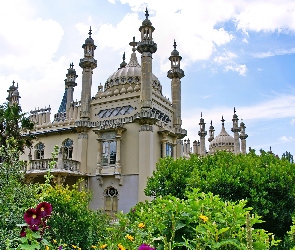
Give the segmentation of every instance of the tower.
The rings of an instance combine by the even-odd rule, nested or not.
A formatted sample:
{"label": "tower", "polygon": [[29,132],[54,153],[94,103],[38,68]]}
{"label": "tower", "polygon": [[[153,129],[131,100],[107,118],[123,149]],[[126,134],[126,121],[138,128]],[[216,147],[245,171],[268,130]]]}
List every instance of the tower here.
{"label": "tower", "polygon": [[157,51],[157,44],[153,42],[152,34],[155,29],[152,25],[151,21],[148,18],[149,14],[147,8],[145,13],[146,19],[142,23],[139,29],[141,33],[141,41],[137,43],[137,50],[141,55],[141,68],[142,72],[141,81],[141,92],[140,97],[141,109],[152,109],[152,54]]}
{"label": "tower", "polygon": [[202,156],[206,155],[205,140],[205,136],[207,135],[207,131],[205,131],[205,124],[207,123],[204,123],[204,119],[202,117],[202,113],[201,111],[201,116],[199,126],[200,124],[200,132],[199,130],[198,134],[200,137],[200,150],[199,152],[201,156]]}
{"label": "tower", "polygon": [[240,132],[241,130],[239,138],[241,139],[241,152],[244,154],[246,154],[246,140],[248,136],[245,132],[245,129],[246,127],[243,121],[240,124]]}
{"label": "tower", "polygon": [[68,72],[66,75],[67,78],[63,81],[65,81],[65,86],[67,94],[66,111],[66,116],[68,120],[69,118],[69,112],[71,104],[73,101],[73,97],[74,87],[78,85],[77,84],[75,81],[78,76],[77,74],[76,76],[76,72],[74,68],[73,69],[74,65],[72,62],[70,65],[70,69],[69,67]]}
{"label": "tower", "polygon": [[96,45],[94,45],[94,41],[91,37],[92,31],[90,26],[89,34],[88,32],[89,36],[85,41],[85,43],[81,46],[84,50],[84,58],[80,59],[80,61],[79,66],[83,69],[82,76],[82,83],[81,104],[81,109],[80,116],[81,120],[89,120],[90,118],[90,109],[91,93],[92,79],[93,69],[97,67],[97,60],[94,59],[94,50],[96,49]]}
{"label": "tower", "polygon": [[234,113],[232,121],[233,121],[233,128],[232,126],[231,130],[234,134],[234,153],[236,154],[240,153],[240,146],[239,137],[239,133],[241,130],[239,126],[238,125],[238,120],[239,120],[237,115],[236,114],[236,110],[234,106]]}
{"label": "tower", "polygon": [[17,86],[14,85],[15,83],[13,80],[12,84],[7,91],[8,93],[8,97],[6,98],[8,101],[10,106],[11,105],[16,104],[18,105],[19,103],[19,98],[22,98],[19,95],[18,87],[18,83]]}
{"label": "tower", "polygon": [[209,136],[208,141],[211,142],[214,138],[214,130],[215,132],[214,127],[212,124],[212,119],[210,124],[209,131]]}
{"label": "tower", "polygon": [[171,53],[171,57],[170,55],[169,59],[171,62],[171,68],[167,73],[167,77],[171,79],[171,88],[172,102],[172,106],[174,110],[173,126],[176,127],[180,128],[182,124],[181,115],[181,83],[180,79],[185,76],[184,75],[184,71],[180,68],[180,62],[182,58],[183,57],[179,56],[179,52],[176,49],[176,45],[177,47],[175,40],[174,41],[174,49]]}

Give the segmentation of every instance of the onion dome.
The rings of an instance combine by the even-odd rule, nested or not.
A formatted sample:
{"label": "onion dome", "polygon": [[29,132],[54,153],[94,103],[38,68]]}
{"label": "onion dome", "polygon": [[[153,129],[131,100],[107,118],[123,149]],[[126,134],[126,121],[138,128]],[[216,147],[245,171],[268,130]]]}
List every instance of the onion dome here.
{"label": "onion dome", "polygon": [[210,143],[209,147],[209,151],[210,153],[214,153],[221,150],[229,151],[233,152],[234,150],[234,138],[227,133],[224,126],[224,120],[222,115],[222,128],[220,134],[213,139]]}
{"label": "onion dome", "polygon": [[171,56],[179,56],[179,53],[176,49],[176,45],[177,47],[176,42],[174,39],[174,46],[173,44],[174,49],[171,53]]}
{"label": "onion dome", "polygon": [[[130,59],[129,63],[127,64],[123,67],[122,68],[120,64],[120,68],[112,74],[109,77],[105,83],[104,90],[104,92],[108,92],[111,90],[116,90],[117,88],[121,90],[124,86],[125,84],[129,84],[133,89],[138,90],[138,86],[141,86],[141,77],[142,75],[141,70],[141,66],[139,63],[135,52],[136,50],[135,46],[137,45],[137,42],[135,42],[135,36],[132,43],[131,41],[129,45],[133,46],[132,50],[133,52]],[[153,91],[158,93],[158,94],[162,95],[162,87],[158,78],[153,74],[152,75],[152,81]],[[123,57],[123,62],[125,62],[125,57]]]}

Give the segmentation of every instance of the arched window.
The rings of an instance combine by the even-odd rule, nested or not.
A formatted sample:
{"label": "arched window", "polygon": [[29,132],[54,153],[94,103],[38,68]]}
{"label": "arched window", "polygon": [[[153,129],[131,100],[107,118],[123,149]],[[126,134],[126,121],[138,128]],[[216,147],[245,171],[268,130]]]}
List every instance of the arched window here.
{"label": "arched window", "polygon": [[44,159],[44,150],[45,146],[44,143],[40,142],[35,146],[36,151],[35,149],[35,159],[39,160],[40,159]]}
{"label": "arched window", "polygon": [[113,216],[117,213],[118,209],[118,190],[113,187],[108,187],[104,192],[104,200],[105,198],[104,207],[105,211],[108,215]]}
{"label": "arched window", "polygon": [[63,158],[66,159],[72,159],[73,153],[73,141],[70,139],[66,139],[63,143]]}

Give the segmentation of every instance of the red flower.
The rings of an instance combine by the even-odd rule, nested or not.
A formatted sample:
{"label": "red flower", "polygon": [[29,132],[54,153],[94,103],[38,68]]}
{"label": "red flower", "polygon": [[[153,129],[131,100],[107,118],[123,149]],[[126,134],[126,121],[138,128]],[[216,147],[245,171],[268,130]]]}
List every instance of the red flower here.
{"label": "red flower", "polygon": [[38,231],[39,228],[38,227],[41,221],[41,219],[36,210],[37,209],[31,208],[27,210],[24,215],[24,219],[29,226],[31,230],[36,231]]}
{"label": "red flower", "polygon": [[52,207],[50,203],[46,202],[41,202],[43,203],[38,204],[36,208],[36,211],[38,215],[42,218],[47,216],[51,216],[50,215],[52,211]]}
{"label": "red flower", "polygon": [[143,244],[137,249],[140,250],[154,250],[156,249],[149,246],[151,245]]}

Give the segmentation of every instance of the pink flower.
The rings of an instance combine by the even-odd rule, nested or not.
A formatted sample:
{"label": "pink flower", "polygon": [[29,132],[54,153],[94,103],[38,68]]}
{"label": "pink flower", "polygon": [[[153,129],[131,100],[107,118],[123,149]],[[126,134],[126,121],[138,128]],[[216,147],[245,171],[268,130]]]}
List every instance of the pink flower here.
{"label": "pink flower", "polygon": [[50,216],[50,215],[52,211],[52,207],[50,203],[46,202],[41,202],[43,203],[38,204],[36,208],[36,211],[41,218],[48,216]]}
{"label": "pink flower", "polygon": [[41,219],[36,210],[37,209],[31,208],[27,210],[24,215],[24,219],[29,226],[31,230],[36,231],[38,231],[41,220]]}
{"label": "pink flower", "polygon": [[144,243],[145,244],[143,244],[137,249],[140,250],[157,250],[155,248],[151,247],[149,246],[151,245],[148,245]]}

